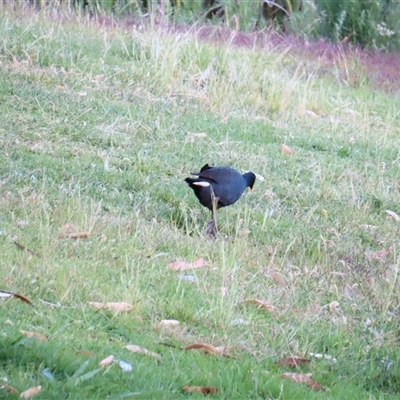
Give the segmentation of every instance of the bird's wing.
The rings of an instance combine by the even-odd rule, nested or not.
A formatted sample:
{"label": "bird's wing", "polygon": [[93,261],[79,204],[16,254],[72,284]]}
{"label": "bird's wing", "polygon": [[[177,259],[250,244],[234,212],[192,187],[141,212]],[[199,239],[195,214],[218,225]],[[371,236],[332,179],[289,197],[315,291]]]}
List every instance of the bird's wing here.
{"label": "bird's wing", "polygon": [[191,175],[199,176],[201,173],[205,171],[214,168],[212,167],[211,167],[207,164],[206,164],[201,168],[200,172],[190,172]]}
{"label": "bird's wing", "polygon": [[237,181],[241,176],[236,170],[226,167],[220,168],[216,167],[214,168],[210,168],[199,173],[199,178],[205,179],[216,183],[223,184],[231,184]]}
{"label": "bird's wing", "polygon": [[207,164],[206,164],[201,168],[200,172],[191,172],[191,174],[199,177],[199,179],[204,179],[204,180],[217,183],[216,177],[214,175],[213,170],[215,173],[215,168],[211,167]]}
{"label": "bird's wing", "polygon": [[205,164],[201,169],[200,172],[204,172],[204,171],[212,169],[214,167],[211,167],[207,164],[209,163]]}
{"label": "bird's wing", "polygon": [[211,176],[206,174],[201,174],[200,176],[199,174],[199,179],[204,180],[209,182],[218,183],[218,181]]}

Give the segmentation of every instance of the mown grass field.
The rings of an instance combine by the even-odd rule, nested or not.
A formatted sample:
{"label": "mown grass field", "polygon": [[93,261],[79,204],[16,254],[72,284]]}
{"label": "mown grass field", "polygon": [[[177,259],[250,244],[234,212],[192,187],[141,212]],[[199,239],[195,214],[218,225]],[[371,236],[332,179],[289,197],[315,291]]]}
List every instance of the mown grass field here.
{"label": "mown grass field", "polygon": [[[33,307],[12,297],[0,302],[0,398],[13,399],[30,387],[42,386],[35,399],[164,399],[203,398],[202,394],[183,392],[184,385],[218,387],[217,399],[398,399],[400,395],[399,264],[400,165],[399,140],[400,101],[397,93],[388,94],[371,85],[354,58],[344,56],[329,66],[290,48],[246,48],[201,42],[193,31],[174,33],[158,26],[101,25],[86,18],[15,12],[2,8],[0,24],[0,289],[28,297]],[[234,205],[218,212],[219,236],[214,242],[201,234],[210,216],[182,180],[204,164],[232,166],[264,177]],[[327,390],[323,391],[281,377],[285,372],[308,374]],[[173,271],[166,265],[177,260],[192,262],[203,257],[209,265],[189,271]],[[183,348],[195,342],[225,347],[225,357]],[[95,308],[88,302],[125,302],[134,306],[128,313]],[[296,368],[278,365],[276,361],[295,355],[312,361]],[[111,355],[130,364],[134,370],[125,373],[115,361],[101,369],[98,362]],[[123,346],[134,344],[159,354],[163,359],[130,352]],[[247,301],[260,299],[274,307],[270,312]],[[27,337],[21,330],[43,334],[47,341]],[[160,322],[166,319],[179,320],[179,327],[166,327]],[[75,239],[64,236],[85,231],[90,236]]]}

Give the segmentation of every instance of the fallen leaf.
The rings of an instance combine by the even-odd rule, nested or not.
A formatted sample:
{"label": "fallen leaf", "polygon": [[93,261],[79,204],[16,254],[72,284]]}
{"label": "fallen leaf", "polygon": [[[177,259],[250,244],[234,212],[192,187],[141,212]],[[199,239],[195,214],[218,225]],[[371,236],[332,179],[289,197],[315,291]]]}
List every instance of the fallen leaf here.
{"label": "fallen leaf", "polygon": [[246,303],[254,304],[258,306],[258,308],[261,308],[266,310],[267,311],[272,312],[275,310],[275,306],[274,306],[265,300],[261,299],[249,299],[245,301],[247,302]]}
{"label": "fallen leaf", "polygon": [[331,313],[338,313],[340,310],[340,303],[337,301],[332,301],[328,306]]}
{"label": "fallen leaf", "polygon": [[177,326],[181,323],[177,320],[170,319],[160,320],[160,325],[167,326]]}
{"label": "fallen leaf", "polygon": [[284,144],[282,144],[281,147],[282,151],[287,154],[294,154],[294,151],[288,146]]}
{"label": "fallen leaf", "polygon": [[395,219],[396,222],[400,222],[400,216],[393,211],[389,210],[385,210],[386,213],[390,216]]}
{"label": "fallen leaf", "polygon": [[284,287],[288,286],[287,285],[287,283],[284,277],[278,273],[274,272],[271,273],[271,278],[280,285]]}
{"label": "fallen leaf", "polygon": [[99,364],[100,367],[104,367],[110,364],[111,364],[114,359],[114,356],[112,355],[109,356],[100,361]]}
{"label": "fallen leaf", "polygon": [[279,366],[283,366],[296,367],[300,365],[308,364],[312,361],[311,360],[302,358],[295,356],[291,356],[293,357],[283,358],[277,361],[277,363]]}
{"label": "fallen leaf", "polygon": [[311,379],[312,373],[301,374],[295,373],[287,373],[289,372],[282,374],[282,378],[290,379],[298,383],[306,383]]}
{"label": "fallen leaf", "polygon": [[332,362],[332,363],[336,363],[338,361],[332,356],[327,354],[315,353],[310,352],[310,357],[312,357],[320,359],[325,359]]}
{"label": "fallen leaf", "polygon": [[172,269],[176,271],[180,271],[184,270],[200,268],[205,266],[208,265],[206,261],[202,258],[200,258],[192,263],[188,263],[184,261],[177,261],[167,264],[167,268]]}
{"label": "fallen leaf", "polygon": [[178,276],[180,280],[186,281],[189,282],[196,282],[197,280],[196,276],[195,275],[187,274],[182,274]]}
{"label": "fallen leaf", "polygon": [[199,268],[207,265],[207,262],[202,258],[198,259],[193,263],[194,268]]}
{"label": "fallen leaf", "polygon": [[374,252],[369,252],[365,254],[366,258],[369,260],[373,260],[373,259],[377,260],[381,260],[385,259],[388,255],[392,253],[393,249],[393,247],[389,247],[388,249],[384,249]]}
{"label": "fallen leaf", "polygon": [[192,138],[202,138],[207,137],[207,133],[203,132],[196,133],[188,132],[187,135]]}
{"label": "fallen leaf", "polygon": [[363,224],[359,226],[361,227],[360,228],[367,230],[373,230],[377,229],[377,226],[372,225],[368,224]]}
{"label": "fallen leaf", "polygon": [[42,388],[41,386],[35,386],[37,387],[33,387],[24,391],[20,394],[20,398],[27,399],[28,399],[34,396],[40,392]]}
{"label": "fallen leaf", "polygon": [[28,304],[32,305],[32,303],[25,297],[16,293],[8,292],[0,290],[0,297],[6,298],[9,297],[13,297],[17,298],[22,301]]}
{"label": "fallen leaf", "polygon": [[305,114],[309,116],[314,118],[318,117],[318,114],[311,110],[307,110],[309,109],[305,110]]}
{"label": "fallen leaf", "polygon": [[182,389],[182,390],[190,393],[194,392],[198,392],[204,394],[215,394],[219,392],[219,389],[216,387],[212,387],[194,386],[184,386]]}
{"label": "fallen leaf", "polygon": [[206,353],[208,353],[216,355],[221,355],[226,357],[225,353],[224,355],[225,347],[223,346],[215,347],[211,345],[203,343],[195,343],[185,347],[184,350],[189,350],[198,349],[202,350]]}
{"label": "fallen leaf", "polygon": [[41,341],[46,341],[48,340],[47,337],[41,334],[36,332],[32,332],[23,330],[20,330],[20,334],[21,333],[29,338],[35,338]]}
{"label": "fallen leaf", "polygon": [[22,301],[30,305],[33,305],[30,300],[29,300],[25,297],[16,293],[12,293],[13,297],[17,298]]}
{"label": "fallen leaf", "polygon": [[323,386],[314,381],[310,379],[307,383],[308,386],[315,390],[319,390],[323,391],[326,389]]}
{"label": "fallen leaf", "polygon": [[0,389],[1,389],[13,394],[17,394],[19,393],[18,390],[17,390],[13,387],[9,385],[4,384],[0,384]]}
{"label": "fallen leaf", "polygon": [[247,320],[242,319],[244,318],[236,318],[232,320],[231,320],[230,324],[234,326],[245,325],[246,325],[246,326],[250,324],[251,323]]}
{"label": "fallen leaf", "polygon": [[127,372],[131,372],[133,369],[132,365],[129,363],[119,359],[118,364],[122,370],[122,371]]}
{"label": "fallen leaf", "polygon": [[127,345],[123,347],[134,353],[144,354],[145,355],[150,356],[158,360],[160,360],[162,359],[161,355],[154,352],[148,350],[137,345]]}
{"label": "fallen leaf", "polygon": [[315,390],[325,390],[325,388],[316,382],[311,379],[312,374],[310,373],[305,374],[289,373],[284,373],[281,378],[290,379],[297,383],[304,383]]}
{"label": "fallen leaf", "polygon": [[130,304],[125,302],[108,302],[104,303],[100,302],[88,302],[89,305],[95,308],[100,309],[105,309],[113,311],[124,312],[130,311],[133,307],[134,306]]}
{"label": "fallen leaf", "polygon": [[80,238],[86,238],[90,236],[90,233],[88,232],[72,232],[70,233],[60,233],[58,237],[62,239],[65,238],[77,239]]}

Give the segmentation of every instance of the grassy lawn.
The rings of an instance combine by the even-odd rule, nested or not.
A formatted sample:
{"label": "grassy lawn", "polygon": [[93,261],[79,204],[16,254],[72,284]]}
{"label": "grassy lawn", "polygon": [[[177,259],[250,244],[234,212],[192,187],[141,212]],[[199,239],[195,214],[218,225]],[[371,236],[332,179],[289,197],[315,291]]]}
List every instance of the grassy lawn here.
{"label": "grassy lawn", "polygon": [[[15,399],[28,388],[42,386],[35,399],[165,399],[204,398],[204,394],[183,392],[183,386],[218,387],[215,399],[400,399],[400,310],[399,269],[400,187],[399,96],[372,86],[352,55],[327,65],[292,48],[251,48],[203,42],[192,32],[171,33],[160,27],[105,26],[87,19],[15,12],[2,8],[0,28],[0,289],[28,297],[33,307],[13,297],[0,302],[0,398]],[[253,192],[246,192],[238,203],[218,212],[219,237],[212,241],[201,234],[210,216],[182,180],[204,164],[229,166],[259,174]],[[311,375],[324,391],[281,377],[286,372]],[[132,306],[129,312],[93,308],[88,302],[126,302]],[[193,262],[204,257],[207,266],[177,272],[167,266],[173,261]],[[184,349],[195,342],[224,347],[224,356]],[[279,365],[277,361],[295,355],[312,361],[300,366]],[[160,359],[124,348],[131,343],[159,354]],[[111,354],[115,360],[102,368],[98,363]],[[30,337],[20,331],[41,333],[47,340]],[[266,303],[268,311],[249,301],[257,299]],[[133,369],[125,372],[117,361],[127,362]],[[179,320],[179,326],[164,325],[166,319]],[[69,238],[70,233],[81,233],[81,238]]]}

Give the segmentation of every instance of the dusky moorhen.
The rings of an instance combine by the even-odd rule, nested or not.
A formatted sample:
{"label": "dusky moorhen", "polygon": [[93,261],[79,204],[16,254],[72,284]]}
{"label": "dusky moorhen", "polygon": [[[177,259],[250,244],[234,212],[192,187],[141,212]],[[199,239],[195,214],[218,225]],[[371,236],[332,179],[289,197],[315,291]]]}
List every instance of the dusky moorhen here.
{"label": "dusky moorhen", "polygon": [[248,172],[242,175],[234,169],[226,166],[216,167],[211,167],[207,164],[201,168],[200,172],[190,172],[198,178],[186,178],[185,181],[193,190],[201,204],[212,212],[212,219],[208,224],[205,233],[215,237],[216,233],[216,224],[215,219],[216,211],[220,208],[228,206],[235,203],[241,196],[248,186],[252,191],[256,177],[253,172]]}

